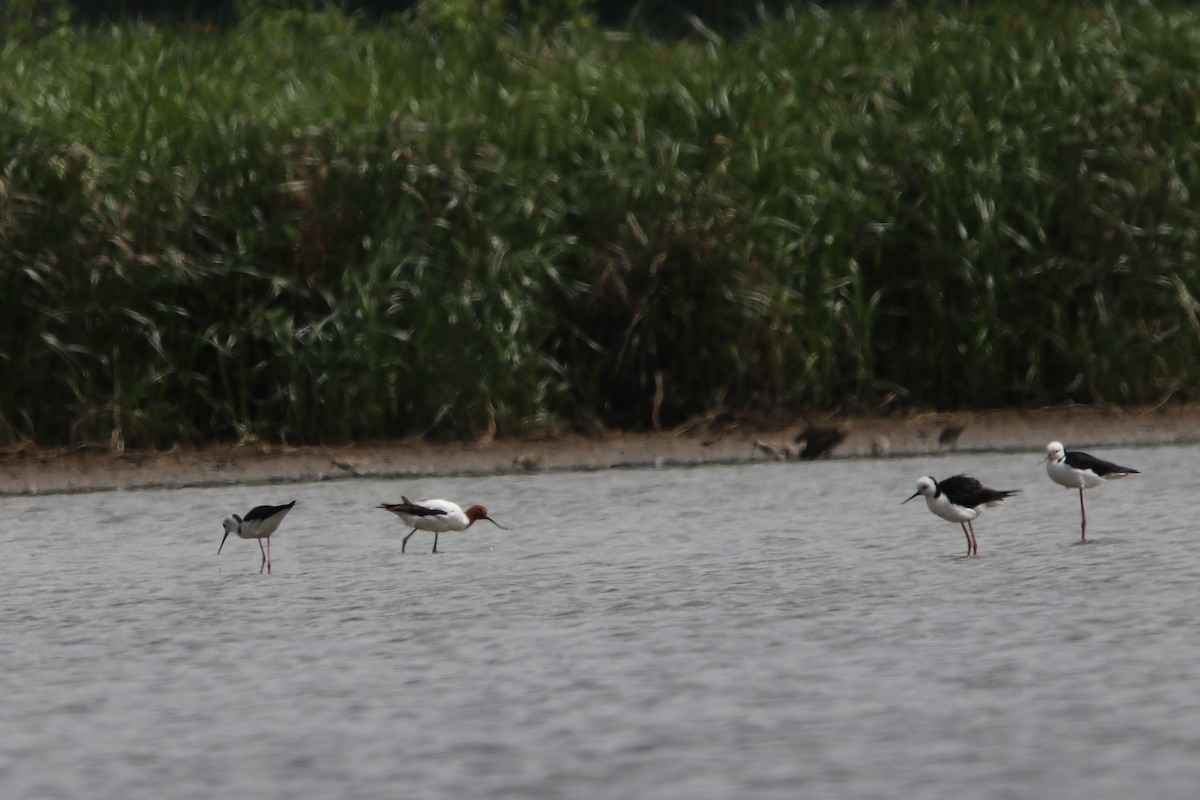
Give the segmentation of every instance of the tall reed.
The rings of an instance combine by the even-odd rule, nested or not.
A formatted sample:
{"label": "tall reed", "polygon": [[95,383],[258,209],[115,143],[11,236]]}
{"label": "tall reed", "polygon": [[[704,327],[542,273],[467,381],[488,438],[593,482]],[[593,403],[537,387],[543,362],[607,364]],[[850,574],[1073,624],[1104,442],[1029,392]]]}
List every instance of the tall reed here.
{"label": "tall reed", "polygon": [[125,25],[4,46],[0,71],[0,436],[140,444],[256,438],[312,443],[429,432],[468,436],[590,421],[629,427],[668,426],[712,409],[871,407],[894,399],[946,408],[1079,401],[1138,403],[1190,396],[1200,355],[1196,125],[1200,117],[1200,15],[1188,9],[1032,5],[956,11],[796,13],[726,41],[707,31],[673,43],[579,27],[544,32],[457,26],[419,15],[381,28],[328,13],[258,17],[226,32]]}

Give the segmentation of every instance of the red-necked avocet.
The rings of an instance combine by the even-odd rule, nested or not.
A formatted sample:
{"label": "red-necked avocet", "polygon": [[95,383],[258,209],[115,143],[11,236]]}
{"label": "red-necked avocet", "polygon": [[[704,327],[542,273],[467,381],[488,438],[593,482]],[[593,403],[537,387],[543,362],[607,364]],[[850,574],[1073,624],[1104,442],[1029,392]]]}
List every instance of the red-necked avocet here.
{"label": "red-necked avocet", "polygon": [[918,479],[916,492],[901,504],[923,495],[931,512],[948,521],[960,523],[966,536],[968,545],[967,554],[979,554],[972,521],[977,518],[985,507],[995,506],[1008,497],[1016,494],[1021,490],[995,490],[984,487],[979,481],[964,474],[959,474],[939,482],[927,475]]}
{"label": "red-necked avocet", "polygon": [[404,552],[408,539],[419,530],[434,532],[435,536],[432,553],[437,553],[438,535],[442,532],[462,532],[479,519],[485,519],[502,529],[508,530],[489,516],[487,510],[484,506],[476,504],[469,507],[464,511],[458,504],[442,499],[423,500],[415,503],[402,496],[402,502],[397,504],[382,503],[378,508],[386,509],[399,517],[407,525],[414,529],[402,539],[402,552]]}
{"label": "red-necked avocet", "polygon": [[[219,554],[229,533],[234,533],[242,539],[257,539],[262,553],[262,563],[260,567],[260,575],[264,566],[269,574],[271,569],[270,554],[270,537],[279,526],[282,520],[295,504],[296,500],[288,504],[277,506],[258,506],[249,511],[244,517],[234,514],[222,521],[225,532],[218,550]],[[267,546],[264,551],[262,543],[263,538],[267,540]]]}
{"label": "red-necked avocet", "polygon": [[1056,483],[1067,488],[1079,490],[1081,513],[1081,541],[1086,542],[1086,513],[1084,503],[1083,490],[1099,486],[1108,480],[1124,477],[1130,474],[1139,474],[1138,470],[1117,465],[1078,451],[1066,451],[1062,442],[1054,441],[1047,444],[1047,454],[1045,459],[1048,476]]}

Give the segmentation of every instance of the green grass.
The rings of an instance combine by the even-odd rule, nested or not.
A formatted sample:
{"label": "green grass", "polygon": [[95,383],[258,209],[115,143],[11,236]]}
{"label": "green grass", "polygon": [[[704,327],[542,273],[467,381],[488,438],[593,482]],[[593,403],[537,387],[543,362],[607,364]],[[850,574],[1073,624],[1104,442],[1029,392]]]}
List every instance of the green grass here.
{"label": "green grass", "polygon": [[378,27],[332,15],[258,17],[228,31],[168,30],[129,24],[4,45],[0,68],[0,435],[51,443],[121,439],[132,445],[256,438],[308,443],[431,433],[467,436],[597,420],[623,427],[669,426],[712,409],[868,408],[898,396],[910,404],[948,408],[1083,402],[1143,403],[1191,395],[1200,369],[1200,241],[1200,13],[1184,9],[1032,5],[956,11],[798,13],[726,41],[709,34],[671,43],[571,26],[541,35],[496,27],[450,28],[423,17]]}

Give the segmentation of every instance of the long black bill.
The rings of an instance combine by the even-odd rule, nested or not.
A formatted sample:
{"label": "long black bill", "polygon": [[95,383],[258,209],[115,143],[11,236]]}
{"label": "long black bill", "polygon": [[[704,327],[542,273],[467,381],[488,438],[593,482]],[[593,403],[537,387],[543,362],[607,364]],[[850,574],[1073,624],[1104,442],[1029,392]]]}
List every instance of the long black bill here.
{"label": "long black bill", "polygon": [[226,530],[225,532],[225,536],[223,538],[218,550],[218,554],[220,554],[221,550],[223,547],[224,542],[227,538],[230,532],[230,531]]}
{"label": "long black bill", "polygon": [[484,516],[483,519],[490,521],[499,528],[506,530],[511,530],[505,526],[501,525],[493,519],[487,516]]}
{"label": "long black bill", "polygon": [[914,499],[920,495],[920,492],[915,492],[914,494],[901,503],[902,504],[904,504]]}

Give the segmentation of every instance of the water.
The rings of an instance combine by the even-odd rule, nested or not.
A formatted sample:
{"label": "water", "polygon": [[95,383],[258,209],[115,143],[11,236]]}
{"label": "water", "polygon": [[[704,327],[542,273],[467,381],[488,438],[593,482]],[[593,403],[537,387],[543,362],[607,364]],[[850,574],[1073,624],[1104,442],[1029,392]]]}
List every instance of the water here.
{"label": "water", "polygon": [[[1200,566],[1191,517],[1197,447],[1108,451],[1104,454],[1146,472],[1088,493],[1091,545],[1078,545],[1078,497],[1048,482],[1037,453],[500,477],[466,480],[360,481],[260,487],[10,498],[2,501],[0,795],[16,798],[369,797],[660,798],[1103,798],[1191,796],[1200,780],[1200,631],[1196,623]],[[980,557],[967,559],[961,529],[931,515],[920,500],[901,506],[922,473],[942,477],[961,470],[1023,494],[977,522]],[[430,556],[431,536],[418,532],[401,555],[399,521],[372,506],[402,494],[484,502],[511,533],[481,523],[466,534],[441,536],[442,555]],[[224,514],[298,499],[272,544],[274,574],[260,576],[258,545],[231,538],[217,556]]]}

